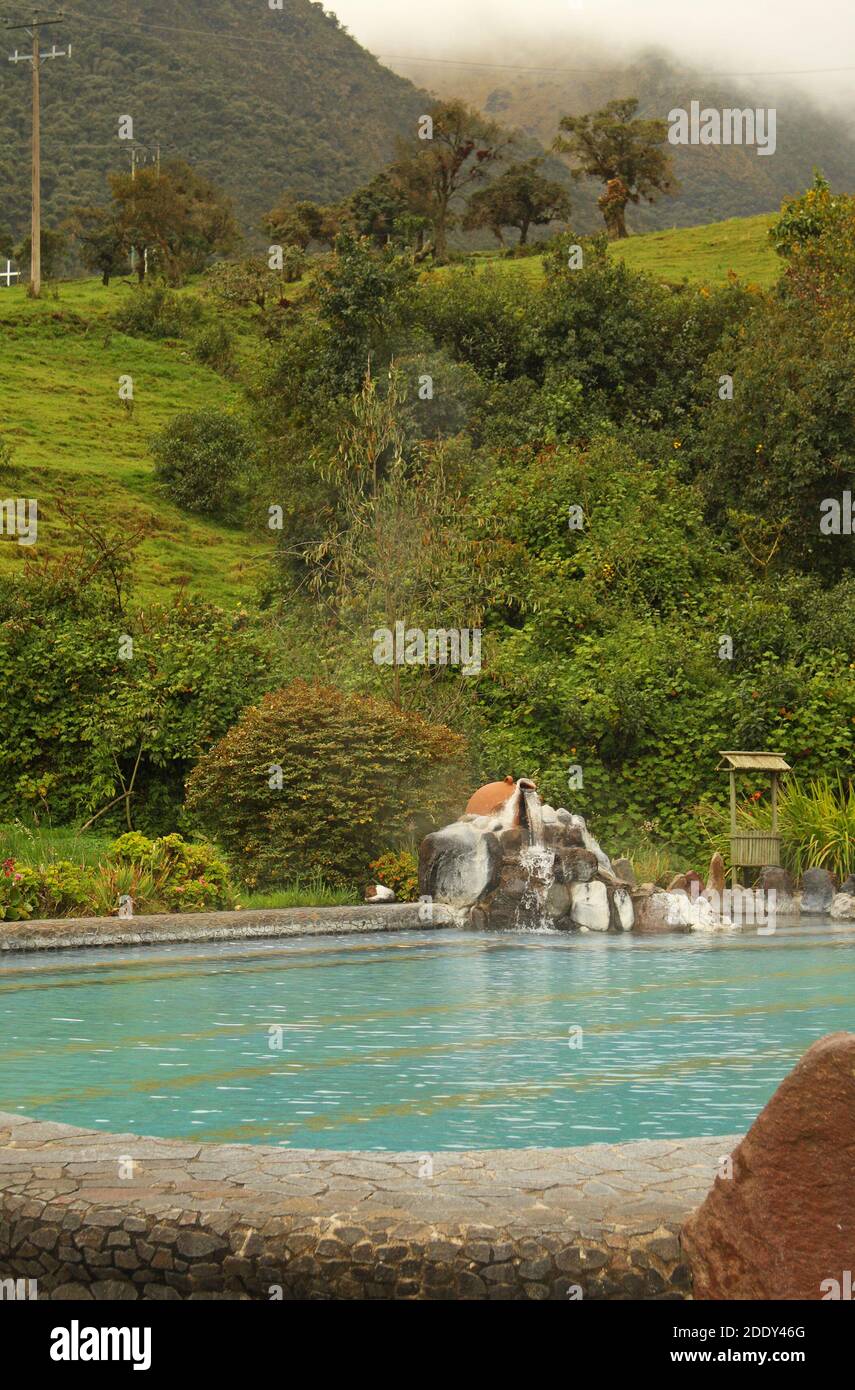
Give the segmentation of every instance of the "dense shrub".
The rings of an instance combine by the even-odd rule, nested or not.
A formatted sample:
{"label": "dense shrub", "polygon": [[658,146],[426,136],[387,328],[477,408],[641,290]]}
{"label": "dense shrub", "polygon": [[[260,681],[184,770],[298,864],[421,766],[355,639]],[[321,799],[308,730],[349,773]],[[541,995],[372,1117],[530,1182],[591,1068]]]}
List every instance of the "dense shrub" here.
{"label": "dense shrub", "polygon": [[[728,552],[727,538],[706,528],[700,492],[680,480],[674,460],[649,463],[608,439],[583,450],[522,451],[473,496],[473,523],[502,544],[485,626],[491,640],[487,665],[478,686],[479,741],[484,779],[510,774],[535,776],[548,799],[588,815],[607,847],[631,844],[646,822],[661,840],[686,856],[709,854],[706,837],[691,810],[704,797],[724,801],[727,789],[716,769],[723,747],[776,748],[806,776],[853,772],[855,716],[855,631],[847,613],[849,585],[825,594],[816,581],[753,578]],[[584,529],[567,530],[567,506],[583,506]],[[720,659],[721,634],[733,640],[733,660]],[[572,767],[582,768],[583,783],[567,778]]]}
{"label": "dense shrub", "polygon": [[170,911],[203,911],[234,906],[234,897],[228,867],[214,846],[208,843],[190,843],[175,833],[152,840],[132,832],[118,838],[112,847],[111,855],[119,864],[135,866],[151,874],[156,898]]}
{"label": "dense shrub", "polygon": [[0,871],[0,920],[23,920],[69,916],[93,916],[116,915],[121,896],[131,897],[135,914],[171,911],[205,911],[233,907],[236,900],[226,864],[214,846],[206,843],[187,843],[180,835],[172,834],[152,841],[136,831],[119,837],[101,863],[85,865],[63,860],[45,864],[22,864],[8,858]]}
{"label": "dense shrub", "polygon": [[[103,592],[63,571],[0,586],[0,761],[6,771],[0,782],[0,820],[36,815],[55,824],[81,823],[119,797],[123,786],[134,785],[130,801],[135,823],[147,830],[174,829],[180,812],[184,778],[200,752],[232,726],[243,707],[279,679],[273,643],[243,615],[231,615],[199,602],[123,616],[114,611]],[[113,829],[126,819],[121,801],[98,819],[98,829]],[[120,638],[133,637],[133,659],[120,659]]]}
{"label": "dense shrub", "polygon": [[202,364],[223,375],[233,375],[236,365],[234,336],[224,322],[215,322],[202,328],[192,341],[192,352],[195,359]]}
{"label": "dense shrub", "polygon": [[418,862],[416,856],[408,850],[386,852],[368,866],[377,882],[393,890],[399,902],[412,902],[418,900]]}
{"label": "dense shrub", "polygon": [[251,438],[245,426],[233,415],[215,409],[201,409],[177,415],[150,443],[155,463],[155,474],[165,485],[172,500],[189,511],[226,517],[236,507],[241,491],[241,481],[251,464],[253,453]]}
{"label": "dense shrub", "polygon": [[458,812],[463,794],[463,740],[445,727],[431,725],[413,713],[375,699],[346,695],[327,687],[296,681],[247,711],[236,726],[201,758],[188,780],[187,809],[224,847],[249,885],[267,886],[317,871],[330,883],[363,880],[371,859],[391,840],[422,833],[445,817]]}
{"label": "dense shrub", "polygon": [[32,916],[35,898],[32,889],[32,885],[25,873],[12,859],[7,859],[0,867],[0,921],[14,921],[27,920]]}
{"label": "dense shrub", "polygon": [[171,290],[161,281],[151,280],[131,290],[128,299],[112,316],[112,322],[117,329],[132,336],[159,339],[183,337],[204,318],[204,310],[199,301]]}

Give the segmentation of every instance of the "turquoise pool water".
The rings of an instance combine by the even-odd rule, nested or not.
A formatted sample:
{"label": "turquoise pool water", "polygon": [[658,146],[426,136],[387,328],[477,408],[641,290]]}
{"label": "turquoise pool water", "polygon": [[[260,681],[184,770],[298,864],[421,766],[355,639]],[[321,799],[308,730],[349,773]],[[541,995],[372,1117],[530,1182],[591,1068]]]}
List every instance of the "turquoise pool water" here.
{"label": "turquoise pool water", "polygon": [[7,956],[0,966],[0,1108],[106,1130],[304,1147],[425,1150],[568,1145],[743,1132],[810,1042],[830,1031],[855,1028],[855,931],[830,926],[779,930],[776,935],[648,938],[517,934],[490,936],[450,931]]}

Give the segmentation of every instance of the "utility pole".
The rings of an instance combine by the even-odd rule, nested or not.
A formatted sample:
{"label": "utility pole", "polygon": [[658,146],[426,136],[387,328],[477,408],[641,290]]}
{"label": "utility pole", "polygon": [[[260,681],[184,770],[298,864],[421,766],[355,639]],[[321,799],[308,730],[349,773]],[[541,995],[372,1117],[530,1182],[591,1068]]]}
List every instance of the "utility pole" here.
{"label": "utility pole", "polygon": [[[128,153],[130,157],[131,176],[132,182],[135,182],[137,155],[138,149],[136,142],[130,146]],[[130,264],[131,274],[135,273],[136,263],[136,250],[133,244],[130,248]]]}
{"label": "utility pole", "polygon": [[40,72],[42,60],[71,56],[71,46],[66,50],[58,50],[54,43],[49,52],[42,52],[40,44],[40,28],[61,23],[63,19],[63,12],[48,13],[34,10],[31,19],[19,22],[3,21],[9,30],[24,29],[32,36],[32,54],[19,54],[17,50],[9,59],[10,63],[31,62],[32,66],[32,203],[31,226],[31,265],[30,292],[33,297],[38,297],[41,289],[41,207],[40,184]]}

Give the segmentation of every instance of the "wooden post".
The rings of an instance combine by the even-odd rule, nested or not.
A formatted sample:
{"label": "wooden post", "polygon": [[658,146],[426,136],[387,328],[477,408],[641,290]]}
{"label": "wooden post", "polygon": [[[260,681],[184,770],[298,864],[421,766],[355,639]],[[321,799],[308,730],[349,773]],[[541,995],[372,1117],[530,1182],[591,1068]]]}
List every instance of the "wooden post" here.
{"label": "wooden post", "polygon": [[737,831],[737,811],[736,790],[735,771],[732,767],[729,772],[730,782],[731,841],[731,880],[732,888],[737,887],[737,865],[734,858],[735,852],[735,838]]}
{"label": "wooden post", "polygon": [[39,297],[41,286],[41,248],[40,243],[41,229],[40,172],[40,32],[38,24],[34,24],[33,30],[32,85],[32,205],[31,228],[31,293],[33,297]]}

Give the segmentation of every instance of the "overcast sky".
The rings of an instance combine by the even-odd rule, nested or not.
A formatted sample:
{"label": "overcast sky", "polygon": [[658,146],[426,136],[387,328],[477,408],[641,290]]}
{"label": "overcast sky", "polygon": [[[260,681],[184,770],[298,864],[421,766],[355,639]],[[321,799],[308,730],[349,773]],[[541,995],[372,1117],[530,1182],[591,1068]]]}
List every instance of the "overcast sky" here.
{"label": "overcast sky", "polygon": [[612,49],[615,55],[647,46],[665,47],[706,70],[734,72],[852,67],[848,74],[802,80],[814,93],[851,92],[855,87],[855,0],[751,0],[324,0],[359,41],[381,57],[475,55],[475,51],[513,63],[517,44],[559,44],[562,60],[573,42],[595,41]]}

